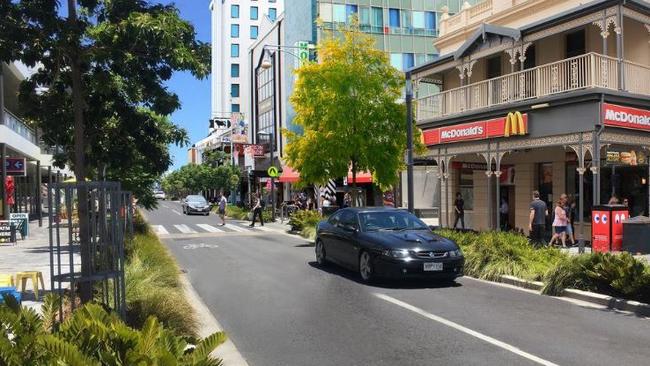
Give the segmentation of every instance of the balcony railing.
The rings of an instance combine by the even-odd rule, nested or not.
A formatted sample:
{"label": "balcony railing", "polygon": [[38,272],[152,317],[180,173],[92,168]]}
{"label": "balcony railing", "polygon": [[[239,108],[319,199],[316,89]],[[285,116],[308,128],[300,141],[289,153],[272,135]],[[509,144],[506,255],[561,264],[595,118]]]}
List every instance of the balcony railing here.
{"label": "balcony railing", "polygon": [[[417,119],[422,120],[447,116],[473,110],[577,90],[597,87],[617,90],[619,76],[617,59],[593,53],[583,55],[543,65],[533,68],[438,93],[434,95],[417,99]],[[624,61],[624,71],[625,89],[630,92],[641,94],[650,94],[650,67]]]}
{"label": "balcony railing", "polygon": [[20,135],[34,144],[38,144],[37,136],[33,129],[26,125],[21,119],[14,115],[5,108],[4,118],[5,120],[3,124],[5,125],[15,132]]}

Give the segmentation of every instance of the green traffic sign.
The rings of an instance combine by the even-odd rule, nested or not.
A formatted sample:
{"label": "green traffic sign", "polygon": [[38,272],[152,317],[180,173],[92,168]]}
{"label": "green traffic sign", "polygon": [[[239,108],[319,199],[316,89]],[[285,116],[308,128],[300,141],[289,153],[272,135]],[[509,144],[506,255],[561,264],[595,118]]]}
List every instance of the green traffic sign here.
{"label": "green traffic sign", "polygon": [[279,172],[277,167],[273,166],[272,166],[268,168],[267,172],[269,176],[275,178],[279,176]]}

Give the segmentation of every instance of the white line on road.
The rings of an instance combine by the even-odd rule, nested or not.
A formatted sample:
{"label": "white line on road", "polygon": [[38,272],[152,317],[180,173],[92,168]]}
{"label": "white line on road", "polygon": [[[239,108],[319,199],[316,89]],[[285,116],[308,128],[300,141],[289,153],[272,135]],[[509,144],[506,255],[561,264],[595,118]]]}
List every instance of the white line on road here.
{"label": "white line on road", "polygon": [[208,232],[215,233],[220,233],[224,231],[213,226],[206,224],[195,224],[199,227],[204,230]]}
{"label": "white line on road", "polygon": [[197,232],[186,225],[184,224],[180,224],[178,225],[174,225],[179,231],[186,234],[193,233],[197,233]]}
{"label": "white line on road", "polygon": [[152,227],[155,233],[158,234],[162,235],[169,234],[169,233],[165,228],[163,225],[152,225]]}
{"label": "white line on road", "polygon": [[241,232],[247,232],[250,230],[231,224],[226,224],[225,227],[230,229],[234,231]]}
{"label": "white line on road", "polygon": [[516,347],[491,337],[465,327],[461,325],[430,313],[424,310],[397,299],[387,295],[379,293],[375,293],[374,295],[381,299],[394,304],[411,311],[431,320],[435,321],[474,337],[496,346],[530,360],[539,364],[547,366],[558,366],[558,365],[526,352]]}
{"label": "white line on road", "polygon": [[182,216],[182,215],[179,211],[175,210],[172,210],[172,212],[180,216]]}

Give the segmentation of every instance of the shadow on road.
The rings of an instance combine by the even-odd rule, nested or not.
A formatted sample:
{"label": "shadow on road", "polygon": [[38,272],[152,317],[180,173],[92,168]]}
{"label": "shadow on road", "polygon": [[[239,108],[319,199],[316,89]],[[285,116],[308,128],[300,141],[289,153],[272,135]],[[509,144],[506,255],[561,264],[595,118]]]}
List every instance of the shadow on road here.
{"label": "shadow on road", "polygon": [[305,243],[303,244],[299,244],[294,246],[294,247],[299,248],[311,247],[315,247],[315,244],[313,243]]}
{"label": "shadow on road", "polygon": [[311,261],[308,264],[315,269],[353,281],[366,286],[379,288],[392,289],[431,289],[457,287],[461,287],[461,284],[453,280],[446,280],[432,279],[428,280],[416,279],[405,279],[395,280],[381,279],[377,280],[371,284],[365,284],[357,273],[331,263],[324,266],[319,265],[316,261]]}

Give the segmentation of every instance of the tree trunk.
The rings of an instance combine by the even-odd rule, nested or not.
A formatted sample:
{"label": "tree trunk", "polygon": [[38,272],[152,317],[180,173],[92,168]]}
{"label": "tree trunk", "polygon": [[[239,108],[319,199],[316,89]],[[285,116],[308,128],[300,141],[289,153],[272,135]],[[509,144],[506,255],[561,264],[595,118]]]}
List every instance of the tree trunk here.
{"label": "tree trunk", "polygon": [[352,160],[352,169],[351,167],[352,173],[352,181],[353,179],[352,185],[353,189],[352,190],[352,198],[353,202],[352,203],[352,207],[356,207],[357,203],[357,192],[356,171],[357,169],[355,160]]}
{"label": "tree trunk", "polygon": [[[88,191],[84,186],[86,177],[85,156],[85,136],[83,88],[80,55],[81,51],[80,42],[81,37],[77,21],[76,0],[68,0],[68,23],[74,34],[68,49],[70,60],[72,83],[72,93],[74,116],[74,171],[79,188],[77,192],[78,198],[78,206],[81,265],[81,276],[86,278],[92,274],[92,254],[90,250],[90,231],[88,215]],[[92,287],[92,282],[84,281],[80,283],[80,299],[83,304],[92,301],[93,294]]]}

